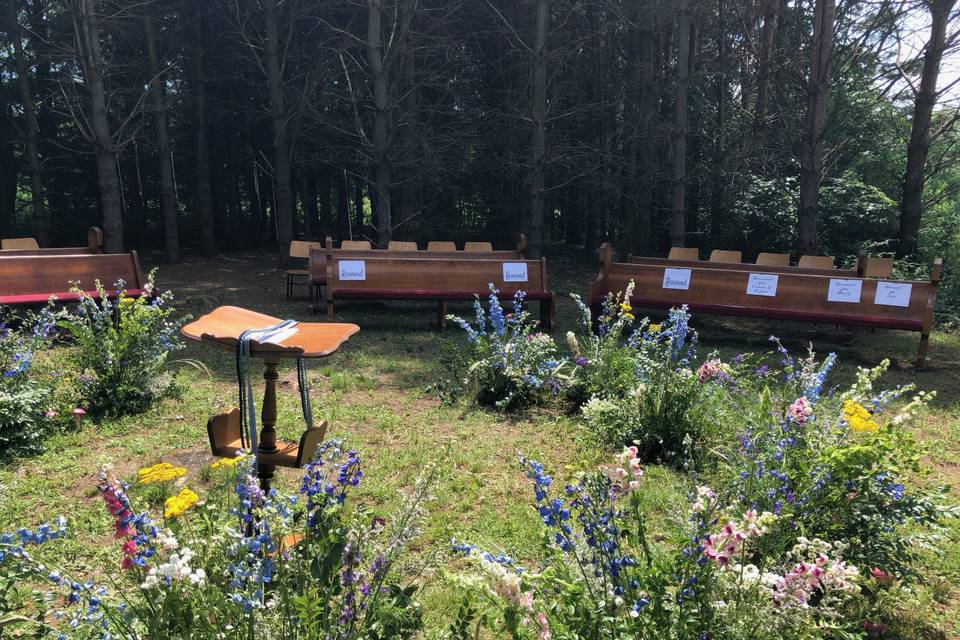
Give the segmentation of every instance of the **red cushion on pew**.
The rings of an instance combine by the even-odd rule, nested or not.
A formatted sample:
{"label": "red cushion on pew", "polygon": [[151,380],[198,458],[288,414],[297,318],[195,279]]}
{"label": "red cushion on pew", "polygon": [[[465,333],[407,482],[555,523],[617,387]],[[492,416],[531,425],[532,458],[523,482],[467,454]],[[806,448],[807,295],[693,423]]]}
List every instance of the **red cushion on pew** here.
{"label": "red cushion on pew", "polygon": [[[42,304],[47,302],[51,295],[55,296],[57,302],[71,302],[80,300],[80,294],[75,292],[60,292],[58,293],[48,292],[46,293],[38,293],[24,294],[0,296],[0,305],[9,305],[13,306],[20,305]],[[145,292],[141,289],[130,289],[126,292],[128,297],[141,297]],[[84,292],[87,296],[97,299],[99,296],[97,290]],[[108,299],[115,299],[117,294],[110,292],[107,295]]]}
{"label": "red cushion on pew", "polygon": [[[483,299],[489,295],[489,291],[478,292],[474,291],[425,290],[360,289],[354,289],[342,288],[333,290],[330,294],[332,298],[379,299],[391,299],[472,300],[476,295]],[[526,299],[538,300],[552,298],[552,293],[539,291],[526,292]],[[512,299],[514,294],[507,292],[502,292],[497,296],[501,299]]]}

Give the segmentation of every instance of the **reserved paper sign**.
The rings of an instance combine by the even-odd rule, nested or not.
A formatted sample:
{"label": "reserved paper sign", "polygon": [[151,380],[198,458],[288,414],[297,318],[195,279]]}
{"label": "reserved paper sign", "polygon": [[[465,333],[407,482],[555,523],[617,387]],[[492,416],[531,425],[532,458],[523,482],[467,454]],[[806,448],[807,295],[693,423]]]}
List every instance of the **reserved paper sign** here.
{"label": "reserved paper sign", "polygon": [[503,263],[502,268],[504,282],[528,282],[528,274],[527,263],[523,262],[519,262],[517,263]]}
{"label": "reserved paper sign", "polygon": [[829,283],[828,296],[828,301],[834,302],[859,303],[861,298],[862,281],[851,279],[831,279]]}
{"label": "reserved paper sign", "polygon": [[779,276],[775,274],[751,273],[749,277],[746,292],[749,295],[772,297],[776,297]]}
{"label": "reserved paper sign", "polygon": [[909,306],[912,289],[912,284],[908,283],[885,281],[878,281],[876,291],[874,303],[878,305],[905,307]]}
{"label": "reserved paper sign", "polygon": [[366,280],[365,267],[365,260],[340,260],[338,263],[339,279],[342,281],[362,281]]}
{"label": "reserved paper sign", "polygon": [[688,290],[690,285],[692,269],[665,268],[663,277],[662,288],[669,289]]}

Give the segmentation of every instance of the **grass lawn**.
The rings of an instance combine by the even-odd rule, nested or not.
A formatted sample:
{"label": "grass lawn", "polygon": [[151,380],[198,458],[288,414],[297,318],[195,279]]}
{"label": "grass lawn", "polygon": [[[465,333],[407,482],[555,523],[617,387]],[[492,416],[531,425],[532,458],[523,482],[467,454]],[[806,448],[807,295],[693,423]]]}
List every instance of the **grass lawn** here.
{"label": "grass lawn", "polygon": [[[309,363],[315,416],[329,420],[328,434],[363,452],[366,476],[360,493],[369,504],[386,511],[398,503],[398,489],[411,486],[425,460],[444,456],[443,471],[435,489],[429,520],[416,549],[425,555],[445,551],[452,536],[511,553],[521,560],[530,556],[539,539],[539,519],[530,507],[531,491],[515,463],[517,451],[541,460],[559,478],[593,465],[603,456],[578,421],[558,409],[542,409],[514,418],[462,406],[444,406],[426,389],[439,375],[438,353],[442,338],[433,329],[435,306],[425,303],[348,303],[338,304],[337,320],[359,324],[361,331],[328,360]],[[203,494],[201,470],[210,460],[205,427],[207,418],[237,404],[233,354],[192,343],[173,356],[180,396],[160,402],[144,414],[95,424],[88,419],[81,428],[49,439],[47,453],[0,468],[0,530],[39,523],[61,513],[68,517],[73,535],[62,543],[38,549],[38,555],[56,553],[56,562],[82,574],[101,575],[119,565],[120,551],[111,534],[111,520],[96,494],[97,465],[112,461],[120,477],[132,480],[138,468],[163,460],[189,467],[188,484]],[[933,335],[926,372],[912,371],[918,338],[916,334],[837,330],[833,327],[695,316],[690,324],[700,331],[702,357],[716,348],[725,358],[741,352],[767,353],[771,334],[779,335],[794,353],[812,342],[819,353],[838,352],[841,361],[832,384],[848,384],[857,366],[873,366],[886,356],[894,360],[884,386],[911,383],[938,394],[919,436],[929,447],[934,473],[924,481],[954,483],[960,471],[960,333]],[[174,290],[176,308],[195,317],[223,304],[243,306],[279,317],[313,321],[307,301],[284,302],[284,273],[274,256],[249,254],[192,260],[159,270],[159,286]],[[960,637],[960,550],[960,526],[954,526],[940,553],[932,553],[927,581],[917,588],[915,608],[904,614],[904,626],[914,638]],[[668,531],[686,498],[687,480],[669,470],[648,467],[645,499],[662,531]],[[555,338],[574,328],[574,307],[567,294],[584,290],[595,269],[571,260],[551,263],[551,281],[558,298]],[[294,366],[290,363],[281,369],[278,430],[283,438],[296,439],[302,427]],[[423,600],[429,628],[440,628],[457,599],[445,576],[433,572]],[[291,470],[278,470],[277,487],[294,488],[300,476]],[[135,502],[148,496],[135,487],[130,490]],[[460,339],[459,329],[451,328],[449,338]],[[468,304],[453,309],[469,315]]]}

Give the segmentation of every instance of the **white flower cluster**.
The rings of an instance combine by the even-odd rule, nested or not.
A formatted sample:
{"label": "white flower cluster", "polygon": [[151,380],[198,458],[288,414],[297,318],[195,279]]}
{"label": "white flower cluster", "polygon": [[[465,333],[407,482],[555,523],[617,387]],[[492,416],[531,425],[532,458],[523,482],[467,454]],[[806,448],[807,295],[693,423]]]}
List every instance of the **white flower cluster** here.
{"label": "white flower cluster", "polygon": [[206,573],[202,568],[193,569],[188,565],[195,554],[189,548],[185,547],[179,552],[179,543],[170,531],[160,531],[157,537],[157,545],[158,555],[165,559],[162,563],[150,567],[144,581],[141,585],[141,589],[147,590],[160,586],[169,586],[175,582],[181,582],[186,581],[193,585],[199,585],[204,583],[206,579]]}
{"label": "white flower cluster", "polygon": [[818,539],[810,540],[801,536],[790,553],[800,561],[783,575],[767,572],[761,573],[752,565],[743,566],[742,571],[745,581],[759,582],[761,588],[769,593],[775,605],[782,608],[808,608],[812,596],[818,592],[824,595],[818,608],[825,610],[844,596],[859,593],[859,571],[856,566],[848,564],[840,558],[848,546],[840,542],[831,543]]}

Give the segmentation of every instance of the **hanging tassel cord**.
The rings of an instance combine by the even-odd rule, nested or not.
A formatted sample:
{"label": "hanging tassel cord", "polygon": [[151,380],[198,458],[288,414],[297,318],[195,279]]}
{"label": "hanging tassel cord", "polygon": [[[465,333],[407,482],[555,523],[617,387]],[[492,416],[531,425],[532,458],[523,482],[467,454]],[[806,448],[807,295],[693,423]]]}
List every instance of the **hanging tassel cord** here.
{"label": "hanging tassel cord", "polygon": [[[252,452],[254,456],[254,471],[258,469],[258,436],[256,420],[256,411],[251,372],[251,342],[255,341],[259,342],[273,334],[296,325],[297,321],[290,319],[265,328],[248,330],[241,333],[237,341],[236,350],[236,364],[241,420],[241,445]],[[305,358],[299,357],[297,361],[298,383],[302,410],[307,430],[313,429],[313,417],[310,397],[306,363]]]}

